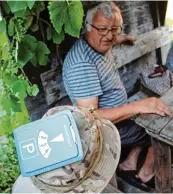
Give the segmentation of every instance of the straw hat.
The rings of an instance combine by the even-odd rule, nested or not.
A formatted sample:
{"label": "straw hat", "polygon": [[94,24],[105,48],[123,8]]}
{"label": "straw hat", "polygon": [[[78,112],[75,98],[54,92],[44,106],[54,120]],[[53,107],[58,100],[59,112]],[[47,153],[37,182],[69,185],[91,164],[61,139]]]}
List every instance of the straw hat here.
{"label": "straw hat", "polygon": [[69,193],[100,193],[104,189],[111,179],[115,172],[119,161],[121,145],[120,144],[120,137],[117,129],[109,120],[101,119],[90,113],[86,109],[69,106],[60,106],[50,109],[44,116],[51,115],[63,110],[70,110],[76,122],[79,132],[81,139],[84,155],[84,157],[82,161],[71,164],[39,175],[30,178],[26,177],[19,176],[14,185],[12,192],[15,193]]}

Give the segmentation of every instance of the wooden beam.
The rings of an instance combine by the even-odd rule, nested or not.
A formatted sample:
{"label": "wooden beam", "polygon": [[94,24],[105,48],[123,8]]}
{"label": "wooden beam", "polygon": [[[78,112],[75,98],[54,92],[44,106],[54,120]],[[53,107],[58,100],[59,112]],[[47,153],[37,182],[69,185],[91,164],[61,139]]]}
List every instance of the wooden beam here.
{"label": "wooden beam", "polygon": [[163,27],[157,28],[149,32],[142,34],[138,36],[134,46],[125,45],[115,46],[113,49],[113,54],[115,57],[115,59],[116,67],[119,68],[142,56],[159,48],[163,46],[168,44],[170,40],[169,39],[169,31],[168,27],[164,26]]}

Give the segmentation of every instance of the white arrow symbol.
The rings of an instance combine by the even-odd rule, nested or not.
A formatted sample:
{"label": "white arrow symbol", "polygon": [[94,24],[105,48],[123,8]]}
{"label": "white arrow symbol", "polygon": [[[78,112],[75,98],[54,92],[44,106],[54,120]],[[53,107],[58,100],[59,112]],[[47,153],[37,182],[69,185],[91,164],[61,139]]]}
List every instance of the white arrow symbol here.
{"label": "white arrow symbol", "polygon": [[60,142],[64,141],[64,137],[62,133],[60,134],[56,137],[49,142]]}

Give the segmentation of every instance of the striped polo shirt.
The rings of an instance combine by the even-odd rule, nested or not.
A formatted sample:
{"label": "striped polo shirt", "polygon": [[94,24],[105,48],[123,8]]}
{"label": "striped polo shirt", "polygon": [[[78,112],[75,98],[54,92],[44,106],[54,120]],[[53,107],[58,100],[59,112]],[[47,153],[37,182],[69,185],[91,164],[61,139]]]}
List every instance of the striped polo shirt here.
{"label": "striped polo shirt", "polygon": [[98,96],[99,101],[97,106],[100,108],[110,108],[118,106],[127,103],[127,95],[123,84],[120,78],[118,70],[116,70],[113,56],[111,51],[110,51],[103,55],[103,54],[97,52],[91,47],[88,44],[84,39],[79,39],[74,45],[68,53],[64,61],[63,68],[63,80],[68,94],[71,100],[73,105],[76,105],[76,99],[86,99]]}

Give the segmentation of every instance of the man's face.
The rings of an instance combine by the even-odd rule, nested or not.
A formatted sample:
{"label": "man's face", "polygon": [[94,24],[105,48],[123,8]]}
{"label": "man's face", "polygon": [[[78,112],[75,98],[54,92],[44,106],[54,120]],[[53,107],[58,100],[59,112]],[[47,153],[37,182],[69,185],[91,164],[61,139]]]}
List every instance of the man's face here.
{"label": "man's face", "polygon": [[[122,19],[120,13],[116,12],[115,13],[112,17],[106,19],[102,11],[99,11],[94,15],[93,20],[93,21],[91,25],[91,31],[87,32],[86,37],[87,40],[90,45],[97,51],[101,53],[106,53],[112,46],[115,39],[118,34],[119,33],[115,33],[116,28],[117,29],[119,29],[122,22]],[[113,32],[114,30],[113,35],[111,31],[110,31],[105,35],[103,35],[102,30],[101,31],[97,29],[105,29],[112,30]]]}

